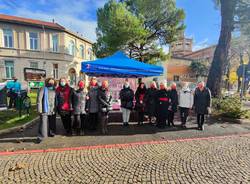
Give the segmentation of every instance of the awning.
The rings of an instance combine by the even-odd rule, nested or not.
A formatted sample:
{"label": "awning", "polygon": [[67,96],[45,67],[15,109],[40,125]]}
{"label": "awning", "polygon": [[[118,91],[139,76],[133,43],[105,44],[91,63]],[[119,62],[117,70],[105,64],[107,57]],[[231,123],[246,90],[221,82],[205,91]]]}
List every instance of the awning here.
{"label": "awning", "polygon": [[163,69],[162,67],[149,64],[147,64],[137,61],[138,60],[128,58],[123,52],[119,51],[113,55],[105,58],[99,59],[92,61],[82,62],[81,67],[81,71],[85,73],[90,76],[103,76],[110,77],[129,78],[146,77],[159,76],[163,74]]}

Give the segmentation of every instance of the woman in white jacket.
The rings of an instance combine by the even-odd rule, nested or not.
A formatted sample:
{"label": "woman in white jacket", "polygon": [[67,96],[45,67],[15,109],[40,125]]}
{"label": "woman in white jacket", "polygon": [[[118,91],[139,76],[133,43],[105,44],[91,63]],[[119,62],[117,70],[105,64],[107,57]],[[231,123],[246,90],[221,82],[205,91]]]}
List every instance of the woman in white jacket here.
{"label": "woman in white jacket", "polygon": [[179,93],[179,104],[180,114],[182,125],[185,129],[186,126],[186,123],[189,112],[193,105],[194,98],[192,90],[188,87],[188,83],[184,82],[186,83],[183,83],[183,86]]}

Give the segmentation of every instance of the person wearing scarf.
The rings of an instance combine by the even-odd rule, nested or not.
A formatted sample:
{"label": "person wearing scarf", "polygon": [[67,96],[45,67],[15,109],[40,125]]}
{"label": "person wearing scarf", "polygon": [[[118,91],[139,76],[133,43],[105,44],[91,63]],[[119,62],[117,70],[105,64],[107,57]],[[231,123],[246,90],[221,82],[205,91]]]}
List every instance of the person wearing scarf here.
{"label": "person wearing scarf", "polygon": [[143,125],[144,118],[145,106],[145,102],[144,98],[146,93],[146,89],[147,91],[145,84],[142,82],[141,82],[138,87],[135,94],[136,105],[135,106],[136,110],[138,113],[138,125]]}
{"label": "person wearing scarf", "polygon": [[38,133],[38,143],[39,143],[45,138],[49,136],[51,137],[55,136],[56,132],[56,97],[55,88],[56,84],[54,79],[50,78],[49,78],[45,80],[45,86],[39,89],[38,93],[37,102],[37,108],[38,112],[40,115],[40,119]]}
{"label": "person wearing scarf", "polygon": [[73,92],[73,98],[72,102],[74,118],[73,127],[73,135],[84,135],[84,127],[87,127],[83,124],[85,124],[86,114],[85,108],[86,104],[86,96],[87,92],[83,89],[85,89],[85,84],[82,80],[78,82],[78,89]]}
{"label": "person wearing scarf", "polygon": [[57,102],[58,102],[57,107],[58,112],[61,117],[62,122],[67,135],[71,135],[72,133],[71,119],[72,105],[72,95],[73,90],[69,85],[66,78],[62,77],[59,81],[59,85],[56,90]]}

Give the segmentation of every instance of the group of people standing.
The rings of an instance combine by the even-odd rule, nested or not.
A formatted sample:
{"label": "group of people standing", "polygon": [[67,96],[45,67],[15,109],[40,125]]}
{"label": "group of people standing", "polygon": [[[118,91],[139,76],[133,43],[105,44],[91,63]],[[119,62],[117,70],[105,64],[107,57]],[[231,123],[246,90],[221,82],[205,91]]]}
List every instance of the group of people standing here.
{"label": "group of people standing", "polygon": [[[153,125],[153,120],[155,120],[156,126],[160,128],[164,128],[168,125],[169,126],[174,126],[174,117],[179,108],[180,113],[181,125],[185,128],[186,126],[187,118],[191,109],[194,109],[197,115],[197,121],[199,130],[204,130],[204,126],[205,114],[208,114],[210,111],[211,101],[211,97],[210,90],[204,86],[204,82],[199,82],[196,89],[192,90],[188,87],[188,83],[183,83],[181,90],[177,91],[177,87],[175,83],[171,84],[170,88],[167,87],[165,82],[161,82],[158,90],[156,83],[153,81],[147,90],[145,83],[141,82],[138,87],[135,93],[130,89],[128,81],[127,83],[126,81],[120,93],[121,105],[122,112],[123,116],[123,122],[124,126],[128,126],[129,118],[131,110],[134,109],[138,112],[138,125],[143,125],[145,115],[147,115],[149,123]],[[135,106],[134,103],[134,98],[135,100]]]}
{"label": "group of people standing", "polygon": [[[67,135],[84,135],[84,129],[88,128],[91,130],[96,130],[97,128],[98,122],[101,122],[102,133],[107,134],[108,113],[111,109],[111,96],[108,89],[108,81],[103,81],[100,87],[97,84],[97,80],[94,76],[90,81],[89,88],[90,89],[86,90],[86,86],[84,81],[79,81],[76,91],[74,88],[70,87],[66,78],[60,78],[58,86],[55,80],[51,78],[46,79],[44,87],[40,88],[38,92],[37,103],[38,111],[40,114],[40,120],[38,134],[38,141],[41,142],[44,138],[49,137],[55,136],[56,132],[56,116],[57,112],[60,115],[62,123]],[[88,121],[86,121],[87,115],[88,113]],[[74,118],[72,123],[72,114]]]}
{"label": "group of people standing", "polygon": [[[59,84],[52,78],[46,79],[44,87],[40,88],[38,92],[37,103],[38,111],[40,114],[40,119],[38,135],[38,141],[41,142],[44,138],[49,136],[52,137],[56,135],[56,114],[60,115],[63,126],[67,135],[84,135],[84,130],[87,128],[91,130],[96,130],[100,122],[101,126],[101,131],[103,134],[107,134],[108,114],[112,109],[111,104],[112,97],[109,88],[108,81],[102,81],[101,85],[98,85],[96,77],[92,77],[88,86],[88,88],[83,80],[78,81],[77,89],[70,87],[66,78],[60,78]],[[185,128],[190,109],[194,108],[197,116],[198,129],[203,130],[204,128],[204,115],[208,113],[210,110],[211,97],[209,89],[204,86],[204,82],[200,82],[194,92],[189,88],[187,83],[184,83],[182,89],[178,92],[175,82],[168,89],[165,82],[161,82],[158,88],[156,83],[153,81],[147,90],[145,83],[141,82],[135,92],[131,89],[128,80],[126,80],[120,92],[121,110],[122,111],[123,125],[128,127],[131,111],[133,110],[137,111],[138,117],[138,125],[142,125],[145,119],[145,115],[147,115],[150,124],[156,121],[156,126],[163,129],[168,123],[168,126],[174,126],[174,116],[179,107],[182,126]],[[72,114],[73,116],[73,123],[72,120]]]}

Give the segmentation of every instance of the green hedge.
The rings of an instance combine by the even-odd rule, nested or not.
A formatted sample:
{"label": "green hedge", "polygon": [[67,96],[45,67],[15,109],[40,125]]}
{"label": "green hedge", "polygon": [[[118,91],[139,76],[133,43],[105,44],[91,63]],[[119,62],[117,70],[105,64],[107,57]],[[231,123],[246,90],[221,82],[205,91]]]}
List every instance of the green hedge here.
{"label": "green hedge", "polygon": [[213,113],[219,115],[217,114],[224,116],[224,117],[235,118],[240,118],[245,115],[246,111],[242,110],[242,103],[239,97],[227,97],[218,99],[215,98],[212,100],[213,104]]}

